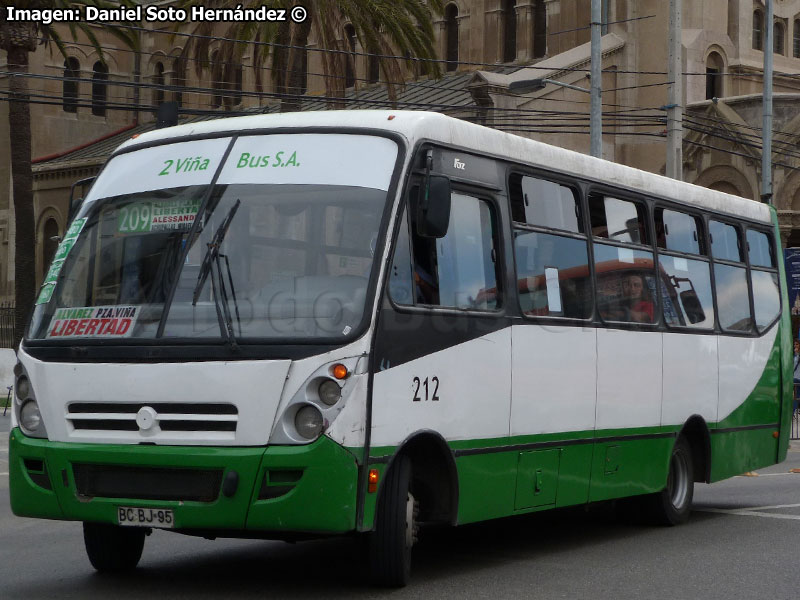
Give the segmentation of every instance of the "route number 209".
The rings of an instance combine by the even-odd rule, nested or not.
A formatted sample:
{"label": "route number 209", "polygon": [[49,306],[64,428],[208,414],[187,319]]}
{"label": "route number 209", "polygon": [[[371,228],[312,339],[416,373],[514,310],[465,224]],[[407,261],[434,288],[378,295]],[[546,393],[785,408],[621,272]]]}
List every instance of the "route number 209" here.
{"label": "route number 209", "polygon": [[[436,375],[430,378],[426,377],[422,382],[419,377],[414,377],[413,382],[414,392],[413,401],[418,402],[423,400],[428,401],[439,401],[440,399],[438,395],[439,383],[439,379]],[[424,393],[424,399],[419,395],[422,390]]]}

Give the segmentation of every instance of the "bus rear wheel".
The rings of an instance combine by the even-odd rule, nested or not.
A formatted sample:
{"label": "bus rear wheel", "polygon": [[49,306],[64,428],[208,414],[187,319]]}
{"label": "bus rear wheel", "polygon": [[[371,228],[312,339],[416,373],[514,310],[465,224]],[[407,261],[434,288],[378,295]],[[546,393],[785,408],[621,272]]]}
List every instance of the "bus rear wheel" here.
{"label": "bus rear wheel", "polygon": [[417,502],[411,492],[411,461],[405,456],[399,456],[390,470],[378,502],[374,531],[370,534],[368,547],[370,567],[373,580],[376,584],[391,587],[401,587],[406,585],[410,576],[411,558],[411,550],[417,536],[417,528],[416,517],[418,513]]}
{"label": "bus rear wheel", "polygon": [[126,528],[107,524],[84,522],[83,527],[84,541],[87,555],[93,567],[100,572],[118,572],[132,569],[136,567],[141,557],[147,529],[141,528]]}
{"label": "bus rear wheel", "polygon": [[694,475],[693,462],[690,443],[683,437],[678,437],[671,454],[666,486],[662,491],[651,496],[651,514],[657,523],[670,526],[686,522],[689,517],[693,496]]}

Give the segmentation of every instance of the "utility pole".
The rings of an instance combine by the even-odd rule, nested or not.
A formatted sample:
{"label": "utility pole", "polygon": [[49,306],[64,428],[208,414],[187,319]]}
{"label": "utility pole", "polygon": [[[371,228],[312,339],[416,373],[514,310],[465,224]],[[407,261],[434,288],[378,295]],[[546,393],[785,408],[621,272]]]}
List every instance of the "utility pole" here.
{"label": "utility pole", "polygon": [[591,5],[591,74],[590,135],[591,139],[590,146],[590,152],[592,156],[602,158],[602,56],[601,52],[602,22],[602,0],[592,0]]}
{"label": "utility pole", "polygon": [[683,112],[682,45],[681,36],[682,24],[681,20],[682,0],[670,0],[669,5],[670,12],[669,25],[668,58],[668,78],[669,82],[667,112],[667,135],[666,176],[682,181],[682,141],[683,133],[682,124]]}
{"label": "utility pole", "polygon": [[762,176],[761,201],[772,205],[772,164],[771,157],[772,149],[773,84],[773,0],[765,0],[766,10],[763,52],[764,56],[763,81],[763,97],[762,106],[763,114],[762,137]]}

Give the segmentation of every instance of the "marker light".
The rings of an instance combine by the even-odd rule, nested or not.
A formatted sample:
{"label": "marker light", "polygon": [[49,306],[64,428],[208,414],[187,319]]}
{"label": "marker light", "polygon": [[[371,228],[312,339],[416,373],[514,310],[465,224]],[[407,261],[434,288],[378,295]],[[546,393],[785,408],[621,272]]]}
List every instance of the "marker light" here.
{"label": "marker light", "polygon": [[345,379],[349,374],[347,367],[344,364],[338,363],[331,368],[331,373],[336,379],[341,380]]}
{"label": "marker light", "polygon": [[377,491],[377,487],[379,479],[379,471],[376,469],[370,469],[368,476],[368,493],[374,493]]}

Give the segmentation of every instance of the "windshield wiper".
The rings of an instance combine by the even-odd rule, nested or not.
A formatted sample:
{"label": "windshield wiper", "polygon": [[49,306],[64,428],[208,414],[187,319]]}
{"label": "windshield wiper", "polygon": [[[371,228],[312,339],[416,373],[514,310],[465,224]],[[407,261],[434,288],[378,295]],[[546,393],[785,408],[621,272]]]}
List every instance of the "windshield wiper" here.
{"label": "windshield wiper", "polygon": [[[209,273],[211,274],[212,293],[221,331],[226,337],[228,344],[233,348],[237,348],[232,320],[227,300],[227,295],[221,267],[219,263],[220,257],[220,247],[229,229],[231,223],[242,201],[238,198],[215,232],[207,246],[207,250],[200,267],[197,283],[193,291],[192,306],[196,305]],[[238,306],[236,306],[238,320]],[[219,285],[220,291],[216,290]]]}

